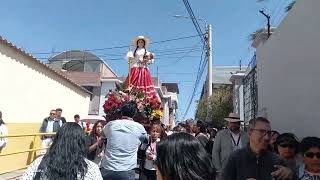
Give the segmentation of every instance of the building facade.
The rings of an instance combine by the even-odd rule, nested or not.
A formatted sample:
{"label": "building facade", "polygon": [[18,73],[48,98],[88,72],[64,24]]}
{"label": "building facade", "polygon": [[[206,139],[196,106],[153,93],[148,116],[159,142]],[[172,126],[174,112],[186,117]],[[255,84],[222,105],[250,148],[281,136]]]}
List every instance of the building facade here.
{"label": "building facade", "polygon": [[[0,109],[3,114],[3,118],[8,128],[9,134],[29,134],[39,132],[39,128],[44,118],[49,116],[50,109],[62,108],[64,117],[69,121],[73,121],[73,114],[87,114],[90,100],[90,92],[58,72],[53,70],[32,56],[0,36],[0,80],[1,84],[0,93]],[[4,157],[0,157],[0,173],[15,168],[26,166],[31,153],[25,153]],[[10,138],[6,148],[1,153],[9,153],[28,149],[32,145],[36,145],[30,142],[34,137]],[[37,143],[40,143],[40,139],[37,139]]]}
{"label": "building facade", "polygon": [[273,129],[283,132],[290,132],[295,133],[298,137],[311,136],[320,136],[319,125],[319,118],[320,114],[319,107],[320,98],[319,94],[320,90],[320,63],[319,58],[320,26],[318,6],[320,8],[320,1],[316,0],[307,0],[303,1],[297,1],[293,8],[284,19],[270,38],[262,45],[257,48],[257,71],[258,93],[258,100],[259,115],[267,117],[271,121]]}
{"label": "building facade", "polygon": [[103,59],[90,52],[86,51],[74,50],[69,50],[71,51],[66,51],[59,54],[49,59],[49,63],[48,64],[51,68],[64,74],[65,76],[79,84],[86,89],[91,92],[90,103],[88,111],[88,114],[95,115],[99,115],[100,103],[101,105],[100,99],[103,90],[102,87],[102,78],[112,78],[117,77],[116,73],[111,69],[111,67],[106,64]]}

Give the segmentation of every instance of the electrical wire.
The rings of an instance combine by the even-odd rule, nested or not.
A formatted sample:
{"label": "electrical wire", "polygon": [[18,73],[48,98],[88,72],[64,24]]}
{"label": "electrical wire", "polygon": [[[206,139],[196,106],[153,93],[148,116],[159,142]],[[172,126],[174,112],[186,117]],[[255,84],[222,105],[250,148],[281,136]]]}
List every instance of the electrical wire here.
{"label": "electrical wire", "polygon": [[[203,36],[203,34],[197,34],[199,35],[183,36],[185,37],[174,38],[163,40],[151,42],[150,44],[158,44],[168,42],[180,40],[194,38],[194,37]],[[131,45],[123,45],[121,46],[106,47],[102,48],[88,49],[84,49],[83,51],[91,52],[92,51],[100,51],[105,50],[118,49],[127,48]],[[54,52],[33,52],[29,54],[58,54],[66,51],[56,51]]]}
{"label": "electrical wire", "polygon": [[208,58],[207,53],[204,59],[203,57],[203,53],[205,49],[205,45],[204,43],[203,50],[201,56],[201,61],[200,59],[197,75],[194,86],[192,92],[191,96],[190,96],[188,105],[186,109],[182,119],[186,119],[185,118],[190,108],[196,93],[198,87],[205,68],[207,63],[206,59]]}

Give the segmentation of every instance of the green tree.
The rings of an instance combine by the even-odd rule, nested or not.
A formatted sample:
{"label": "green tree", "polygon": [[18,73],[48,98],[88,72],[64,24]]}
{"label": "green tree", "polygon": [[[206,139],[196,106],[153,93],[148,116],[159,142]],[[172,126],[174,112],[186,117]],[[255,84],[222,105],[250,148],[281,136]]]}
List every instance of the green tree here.
{"label": "green tree", "polygon": [[209,115],[208,113],[208,115],[214,126],[218,128],[222,128],[225,124],[224,118],[228,116],[229,113],[233,111],[233,91],[232,86],[228,85],[223,85],[213,91],[213,96],[211,96],[209,100],[204,99],[204,100],[199,101],[196,115],[196,119],[201,120],[205,120],[207,116],[208,107],[207,109],[208,103],[210,107]]}

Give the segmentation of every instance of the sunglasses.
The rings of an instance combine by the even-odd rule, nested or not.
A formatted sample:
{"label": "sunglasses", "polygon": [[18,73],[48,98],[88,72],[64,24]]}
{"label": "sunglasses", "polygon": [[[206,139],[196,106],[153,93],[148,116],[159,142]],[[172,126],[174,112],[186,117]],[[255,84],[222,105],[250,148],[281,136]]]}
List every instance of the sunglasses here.
{"label": "sunglasses", "polygon": [[267,136],[265,135],[270,136],[271,136],[272,131],[270,131],[262,129],[256,129],[252,128],[251,130],[257,131],[263,136]]}
{"label": "sunglasses", "polygon": [[291,149],[295,148],[295,145],[291,144],[279,144],[280,147],[285,148],[293,148]]}
{"label": "sunglasses", "polygon": [[310,158],[314,158],[316,156],[317,159],[320,159],[320,152],[315,153],[311,152],[307,152],[306,154],[305,152],[305,157]]}

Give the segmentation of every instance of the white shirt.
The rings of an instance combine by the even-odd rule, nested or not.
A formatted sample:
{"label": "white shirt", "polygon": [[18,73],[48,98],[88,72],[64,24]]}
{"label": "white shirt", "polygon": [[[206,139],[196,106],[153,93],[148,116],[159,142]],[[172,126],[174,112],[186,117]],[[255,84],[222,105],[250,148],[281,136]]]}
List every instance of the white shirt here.
{"label": "white shirt", "polygon": [[[87,162],[88,168],[86,175],[85,173],[84,180],[102,180],[102,178],[98,165],[97,165],[89,160],[85,159],[86,164]],[[44,156],[42,156],[38,158],[31,164],[30,164],[28,168],[23,175],[21,179],[22,180],[33,180],[36,174],[38,167],[40,164],[43,157]],[[79,177],[78,179],[80,179]]]}
{"label": "white shirt", "polygon": [[87,126],[86,125],[85,122],[80,121],[76,123],[83,129]]}
{"label": "white shirt", "polygon": [[53,120],[49,118],[48,121],[46,131],[46,133],[50,133],[53,132],[53,128],[54,120]]}
{"label": "white shirt", "polygon": [[150,147],[149,145],[146,151],[146,157],[149,155],[147,154],[151,153],[153,154],[153,158],[152,160],[148,160],[147,157],[146,159],[145,161],[144,168],[150,170],[156,170],[154,166],[154,162],[156,159],[156,143],[160,141],[160,139],[157,139],[155,142],[150,144]]}
{"label": "white shirt", "polygon": [[[8,135],[8,131],[6,126],[7,125],[3,124],[1,125],[0,126],[0,135]],[[7,142],[8,142],[8,138],[0,138],[0,149],[1,149],[6,146]]]}
{"label": "white shirt", "polygon": [[111,121],[104,127],[103,132],[107,140],[107,144],[105,148],[105,154],[102,160],[101,165],[104,169],[115,171],[126,171],[131,170],[135,168],[137,164],[137,154],[139,146],[142,142],[145,142],[148,138],[147,134],[144,128],[141,124],[136,122],[132,120],[121,119],[119,120],[115,120]]}
{"label": "white shirt", "polygon": [[[134,55],[134,51],[129,51],[127,54],[127,58],[132,58],[131,68],[132,67],[147,67],[147,65],[153,63],[154,61],[154,59],[148,60],[150,61],[146,64],[142,64],[143,58],[144,55],[146,50],[143,48],[138,48],[136,52],[135,58]],[[148,50],[146,54],[146,55],[150,55],[151,54]]]}
{"label": "white shirt", "polygon": [[230,131],[231,133],[232,139],[231,139],[233,147],[234,147],[234,150],[242,148],[242,144],[241,139],[240,132],[237,134],[234,133]]}
{"label": "white shirt", "polygon": [[47,128],[46,129],[46,133],[52,133],[53,131],[53,125],[56,120],[60,121],[59,122],[59,126],[61,127],[62,125],[62,121],[58,119],[54,120],[53,120],[49,118],[48,119]]}

